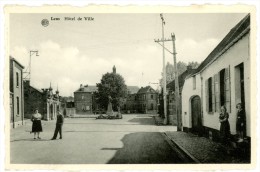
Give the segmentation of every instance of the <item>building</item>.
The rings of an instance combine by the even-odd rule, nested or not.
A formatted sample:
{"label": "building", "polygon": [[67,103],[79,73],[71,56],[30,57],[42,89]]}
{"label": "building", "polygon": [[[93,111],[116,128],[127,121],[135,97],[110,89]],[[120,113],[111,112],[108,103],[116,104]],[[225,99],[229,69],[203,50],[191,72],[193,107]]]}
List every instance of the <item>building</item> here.
{"label": "building", "polygon": [[26,80],[28,81],[24,81],[24,87],[25,113],[25,118],[26,118],[30,119],[35,110],[38,109],[39,113],[42,114],[44,120],[55,120],[57,116],[57,110],[62,110],[61,105],[59,93],[58,88],[54,94],[51,86],[51,84],[49,88],[45,89],[38,89],[33,86],[30,85],[30,81]]}
{"label": "building", "polygon": [[147,86],[145,87],[141,87],[137,93],[135,98],[136,104],[136,108],[137,112],[142,113],[149,113],[156,114],[158,109],[157,104],[158,106],[158,94],[151,86]]}
{"label": "building", "polygon": [[10,122],[12,127],[15,128],[18,126],[23,125],[24,123],[24,102],[23,83],[23,71],[24,67],[15,59],[16,58],[10,57],[10,69],[9,67],[10,73],[9,72],[10,76],[10,89],[9,87],[10,95]]}
{"label": "building", "polygon": [[140,89],[136,86],[127,86],[127,96],[125,100],[124,109],[126,113],[135,113],[136,111],[136,94],[138,91]]}
{"label": "building", "polygon": [[149,113],[154,114],[158,112],[158,100],[159,96],[157,92],[150,86],[145,86],[147,87],[142,87],[136,91],[138,87],[135,87],[131,94],[128,94],[126,100],[126,112],[129,113]]}
{"label": "building", "polygon": [[63,108],[63,112],[64,116],[72,116],[76,114],[75,108],[74,97],[70,96],[68,97],[61,97],[61,107]]}
{"label": "building", "polygon": [[86,85],[84,86],[81,84],[79,89],[74,92],[74,102],[77,115],[78,114],[92,114],[96,108],[96,103],[94,93],[98,90],[96,86],[92,86]]}
{"label": "building", "polygon": [[236,103],[242,103],[246,113],[246,136],[251,137],[250,123],[251,119],[250,104],[251,106],[250,97],[251,80],[250,71],[250,15],[248,15],[235,26],[231,30],[200,65],[197,70],[188,76],[185,80],[182,92],[182,123],[184,131],[203,132],[203,134],[212,138],[218,139],[219,133],[219,119],[220,107],[224,105],[226,107],[229,114],[229,121],[231,129],[231,134],[236,134]]}
{"label": "building", "polygon": [[[175,78],[174,80],[167,84],[166,88],[167,90],[168,95],[167,96],[167,114],[169,117],[169,124],[174,125],[176,126],[177,124],[176,104],[175,93]],[[181,100],[182,98],[181,94],[185,80],[186,77],[196,70],[197,69],[192,69],[192,66],[187,66],[187,70],[183,72],[183,73],[178,76],[179,87],[180,99],[180,103],[181,105]],[[161,105],[160,103],[161,106],[163,106],[163,100]],[[181,110],[182,111],[180,107],[180,112],[181,114]],[[163,108],[164,107],[160,108],[163,109]]]}

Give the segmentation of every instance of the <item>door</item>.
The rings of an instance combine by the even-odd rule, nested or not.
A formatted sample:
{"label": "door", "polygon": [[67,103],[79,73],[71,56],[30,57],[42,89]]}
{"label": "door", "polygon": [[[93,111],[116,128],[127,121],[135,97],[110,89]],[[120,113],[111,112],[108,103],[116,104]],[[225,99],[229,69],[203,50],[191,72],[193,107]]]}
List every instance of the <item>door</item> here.
{"label": "door", "polygon": [[191,106],[192,122],[192,131],[195,133],[200,134],[202,127],[201,110],[201,101],[199,96],[196,96],[192,98],[191,102]]}

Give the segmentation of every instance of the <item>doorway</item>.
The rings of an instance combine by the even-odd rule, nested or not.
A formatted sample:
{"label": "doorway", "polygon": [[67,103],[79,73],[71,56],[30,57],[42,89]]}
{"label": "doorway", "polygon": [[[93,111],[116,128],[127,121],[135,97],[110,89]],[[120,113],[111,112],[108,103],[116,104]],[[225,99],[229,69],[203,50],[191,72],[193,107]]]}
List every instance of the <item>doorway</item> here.
{"label": "doorway", "polygon": [[200,135],[202,130],[202,125],[201,108],[201,101],[199,96],[196,96],[191,99],[191,107],[192,123],[192,131],[195,133]]}

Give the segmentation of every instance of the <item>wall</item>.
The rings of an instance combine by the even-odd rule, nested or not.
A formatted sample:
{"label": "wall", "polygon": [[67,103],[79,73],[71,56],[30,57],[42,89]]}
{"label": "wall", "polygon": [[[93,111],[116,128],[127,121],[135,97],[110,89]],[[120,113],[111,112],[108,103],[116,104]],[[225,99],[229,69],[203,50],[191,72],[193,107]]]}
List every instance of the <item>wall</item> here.
{"label": "wall", "polygon": [[[76,113],[84,114],[88,114],[92,113],[92,94],[89,92],[75,92],[74,95],[74,99],[76,111]],[[82,107],[86,108],[83,110]],[[88,106],[89,109],[87,109]]]}
{"label": "wall", "polygon": [[[250,88],[250,67],[249,46],[249,34],[248,34],[235,44],[229,49],[207,68],[201,73],[204,81],[202,82],[205,89],[205,80],[212,76],[221,70],[230,66],[230,70],[231,102],[231,111],[229,119],[232,135],[236,133],[236,105],[238,102],[235,92],[236,87],[235,76],[235,67],[243,62],[244,64],[244,71],[245,103],[245,107],[247,123],[247,136],[250,136]],[[210,115],[206,110],[206,103],[204,100],[203,103],[204,125],[214,129],[219,129],[219,124],[218,120],[219,112],[215,112]],[[205,100],[205,91],[204,91],[203,99]]]}
{"label": "wall", "polygon": [[[11,77],[10,77],[12,84],[11,83],[12,88],[10,91],[12,90],[13,94],[13,121],[11,121],[14,125],[14,127],[16,127],[23,124],[24,116],[24,107],[23,102],[24,104],[23,91],[23,77],[22,72],[23,68],[14,61],[12,59],[10,62],[12,72],[10,73]],[[19,84],[17,86],[17,80],[16,73],[18,73],[18,80]],[[17,98],[18,96],[18,100]]]}
{"label": "wall", "polygon": [[25,118],[30,119],[36,108],[37,110],[38,108],[38,112],[43,115],[47,113],[46,111],[46,107],[45,108],[43,107],[47,105],[46,104],[44,100],[43,94],[37,90],[36,90],[30,86],[29,82],[24,82],[24,114]]}
{"label": "wall", "polygon": [[[196,79],[196,89],[193,89],[193,77],[190,77],[186,79],[184,84],[183,87],[181,94],[182,94],[182,123],[183,127],[192,128],[191,113],[191,99],[195,96],[199,96],[201,99],[201,80],[200,75],[195,75]],[[203,122],[203,119],[202,120]]]}

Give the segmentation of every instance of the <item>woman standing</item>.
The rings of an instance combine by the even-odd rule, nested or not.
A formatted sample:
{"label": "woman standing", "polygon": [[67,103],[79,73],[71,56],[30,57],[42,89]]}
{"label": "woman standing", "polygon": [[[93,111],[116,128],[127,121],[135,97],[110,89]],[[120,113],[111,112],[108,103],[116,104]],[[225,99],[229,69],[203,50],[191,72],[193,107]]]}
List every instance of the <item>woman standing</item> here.
{"label": "woman standing", "polygon": [[241,103],[238,103],[236,107],[237,109],[237,116],[236,127],[237,133],[239,137],[238,143],[239,142],[243,142],[245,129],[246,118],[245,117],[245,112],[242,107]]}
{"label": "woman standing", "polygon": [[34,114],[32,116],[31,121],[33,122],[32,127],[32,131],[34,134],[34,139],[36,139],[36,135],[37,133],[37,138],[40,139],[41,139],[40,136],[40,132],[42,132],[42,127],[41,120],[42,116],[39,112],[38,114],[38,110],[36,109]]}
{"label": "woman standing", "polygon": [[226,110],[225,106],[222,106],[221,108],[221,112],[219,116],[220,126],[220,134],[221,140],[223,144],[227,144],[228,142],[228,140],[230,136],[230,125],[228,120],[229,116],[229,115],[226,111]]}

